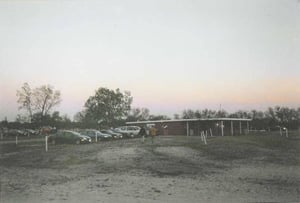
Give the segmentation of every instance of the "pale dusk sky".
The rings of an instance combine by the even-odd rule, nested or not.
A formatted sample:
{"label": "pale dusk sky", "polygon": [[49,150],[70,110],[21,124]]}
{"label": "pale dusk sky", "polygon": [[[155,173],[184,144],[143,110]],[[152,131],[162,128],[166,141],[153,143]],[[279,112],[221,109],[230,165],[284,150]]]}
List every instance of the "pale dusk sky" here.
{"label": "pale dusk sky", "polygon": [[80,0],[0,0],[0,121],[6,117],[10,120],[14,120],[17,114],[23,112],[18,110],[16,92],[26,81],[33,87],[49,84],[62,93],[62,103],[56,109],[72,118],[76,112],[81,111],[86,100],[100,87],[130,91],[133,97],[133,107],[148,107],[151,114],[165,114],[171,116],[175,113],[180,113],[185,109],[218,109],[221,103],[222,108],[230,112],[241,109],[245,110],[256,109],[263,110],[269,106],[280,105],[295,107],[300,107],[300,0],[189,0],[153,0],[149,1],[137,0],[104,1]]}

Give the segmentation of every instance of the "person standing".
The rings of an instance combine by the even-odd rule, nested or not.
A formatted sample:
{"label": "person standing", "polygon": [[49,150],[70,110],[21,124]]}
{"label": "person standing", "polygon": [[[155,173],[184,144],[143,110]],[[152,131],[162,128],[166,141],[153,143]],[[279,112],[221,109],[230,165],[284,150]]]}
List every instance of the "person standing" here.
{"label": "person standing", "polygon": [[139,135],[142,136],[142,142],[144,143],[146,132],[144,127],[141,127],[140,132],[139,130]]}
{"label": "person standing", "polygon": [[154,138],[157,134],[157,128],[156,130],[155,126],[152,126],[150,129],[150,133],[152,141],[152,145],[154,142]]}

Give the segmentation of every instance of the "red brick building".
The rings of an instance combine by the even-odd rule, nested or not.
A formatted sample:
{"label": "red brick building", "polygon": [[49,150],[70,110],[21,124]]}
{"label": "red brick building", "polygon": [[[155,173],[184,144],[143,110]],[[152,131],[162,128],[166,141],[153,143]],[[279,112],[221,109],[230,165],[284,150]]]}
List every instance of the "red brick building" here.
{"label": "red brick building", "polygon": [[252,119],[228,118],[211,118],[205,119],[199,118],[201,119],[188,119],[168,120],[146,121],[127,122],[126,125],[133,125],[143,127],[147,129],[149,126],[154,125],[158,130],[159,135],[185,135],[189,136],[198,135],[203,131],[214,136],[236,135],[247,134],[249,131],[249,123]]}

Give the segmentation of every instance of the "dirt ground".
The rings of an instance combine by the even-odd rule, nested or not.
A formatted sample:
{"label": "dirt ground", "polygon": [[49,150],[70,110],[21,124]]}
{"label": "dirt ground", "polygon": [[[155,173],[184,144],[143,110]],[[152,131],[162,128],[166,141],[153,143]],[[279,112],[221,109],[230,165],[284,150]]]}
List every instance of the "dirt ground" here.
{"label": "dirt ground", "polygon": [[[134,139],[111,141],[82,145],[61,145],[49,146],[49,151],[45,152],[42,142],[27,142],[16,146],[12,144],[0,144],[0,203],[21,202],[27,203],[54,202],[138,202],[300,202],[300,181],[299,140],[285,140],[281,137],[264,136],[246,137],[217,137],[208,139],[208,145],[204,145],[199,137],[168,136],[170,137],[157,137],[153,145],[148,137],[144,144],[140,138]],[[271,146],[269,140],[273,143]]]}

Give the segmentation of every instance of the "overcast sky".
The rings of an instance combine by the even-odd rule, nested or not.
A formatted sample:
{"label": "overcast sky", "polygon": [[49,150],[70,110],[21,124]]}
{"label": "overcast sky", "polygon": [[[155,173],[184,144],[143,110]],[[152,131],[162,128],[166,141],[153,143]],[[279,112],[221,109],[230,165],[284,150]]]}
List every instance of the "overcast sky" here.
{"label": "overcast sky", "polygon": [[0,0],[0,119],[8,118],[13,121],[18,113],[16,91],[26,81],[34,88],[48,83],[61,92],[63,101],[57,109],[62,114],[66,113],[72,118],[75,113],[82,110],[85,102],[99,87],[104,87],[131,91],[133,98],[133,107],[148,107],[151,113],[172,115],[188,108],[195,109],[211,108],[218,109],[220,105],[229,112],[241,109],[264,109],[269,106],[282,105],[293,107],[300,107],[300,1],[296,0],[180,0],[157,0],[145,1],[139,0],[101,1],[83,0],[79,1],[47,0],[26,1]]}

